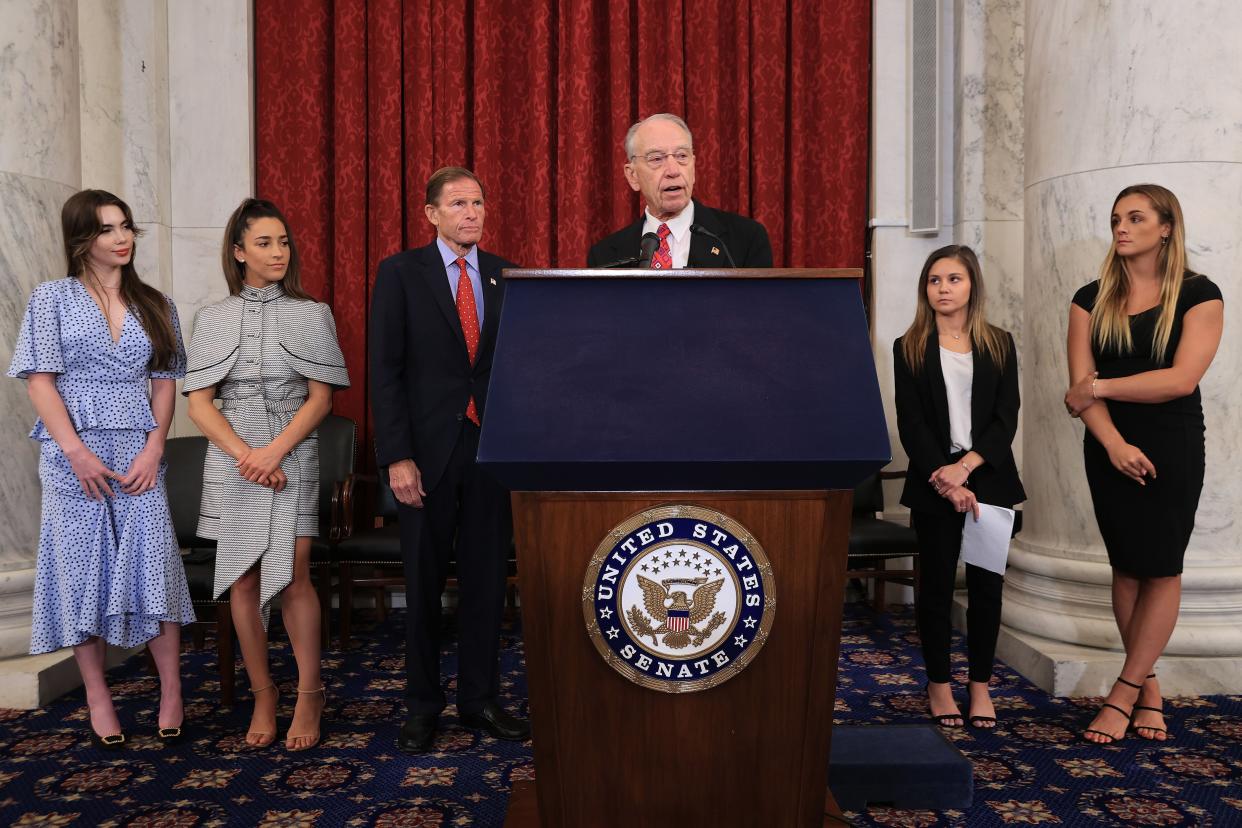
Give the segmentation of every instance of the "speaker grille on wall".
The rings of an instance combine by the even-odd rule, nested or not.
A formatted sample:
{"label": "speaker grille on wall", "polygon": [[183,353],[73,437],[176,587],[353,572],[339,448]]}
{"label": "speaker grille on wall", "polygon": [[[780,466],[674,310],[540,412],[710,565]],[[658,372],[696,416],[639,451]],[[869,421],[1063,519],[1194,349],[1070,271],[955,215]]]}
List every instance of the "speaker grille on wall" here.
{"label": "speaker grille on wall", "polygon": [[939,0],[911,0],[909,52],[909,133],[910,139],[908,192],[909,196],[909,228],[911,232],[937,232],[939,228],[939,85]]}

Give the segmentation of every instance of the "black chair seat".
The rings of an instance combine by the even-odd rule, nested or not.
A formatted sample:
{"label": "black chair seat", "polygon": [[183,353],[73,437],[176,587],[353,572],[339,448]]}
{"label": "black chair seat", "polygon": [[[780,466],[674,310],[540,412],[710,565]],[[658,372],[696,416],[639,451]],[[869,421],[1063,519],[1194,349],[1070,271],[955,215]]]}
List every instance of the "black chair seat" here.
{"label": "black chair seat", "polygon": [[400,544],[400,528],[398,524],[392,523],[379,528],[362,530],[356,530],[353,535],[338,542],[336,552],[339,561],[343,563],[363,565],[367,564],[386,565],[401,564],[403,559]]}
{"label": "black chair seat", "polygon": [[887,558],[917,556],[919,552],[918,542],[914,531],[910,527],[885,520],[854,515],[849,540],[848,557],[882,557]]}

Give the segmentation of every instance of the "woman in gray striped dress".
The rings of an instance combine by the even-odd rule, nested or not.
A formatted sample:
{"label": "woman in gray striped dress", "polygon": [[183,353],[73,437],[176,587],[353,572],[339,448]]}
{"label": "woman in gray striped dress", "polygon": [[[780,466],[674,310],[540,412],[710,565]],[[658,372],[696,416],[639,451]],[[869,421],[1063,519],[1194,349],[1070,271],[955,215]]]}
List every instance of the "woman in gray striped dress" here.
{"label": "woman in gray striped dress", "polygon": [[310,576],[311,538],[318,534],[318,444],[315,429],[331,409],[333,389],[350,384],[329,307],[314,301],[300,286],[298,253],[283,215],[271,202],[247,198],[231,215],[225,231],[222,260],[230,297],[200,311],[193,331],[183,392],[189,396],[189,415],[209,440],[198,534],[218,541],[214,587],[216,598],[229,590],[232,614],[255,703],[246,743],[263,748],[275,741],[278,692],[268,668],[267,635],[271,601],[278,594],[298,669],[297,703],[285,742],[287,750],[307,750],[320,742],[320,719],[326,699],[320,674],[320,607]]}

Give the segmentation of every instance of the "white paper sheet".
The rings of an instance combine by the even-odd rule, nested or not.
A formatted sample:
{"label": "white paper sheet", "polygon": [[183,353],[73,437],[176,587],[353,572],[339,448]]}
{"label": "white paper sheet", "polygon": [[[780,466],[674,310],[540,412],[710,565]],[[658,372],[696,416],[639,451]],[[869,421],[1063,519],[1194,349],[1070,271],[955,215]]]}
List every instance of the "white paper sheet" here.
{"label": "white paper sheet", "polygon": [[967,513],[962,537],[961,558],[968,563],[1004,576],[1015,514],[1013,509],[979,503],[980,515],[976,522],[972,513]]}

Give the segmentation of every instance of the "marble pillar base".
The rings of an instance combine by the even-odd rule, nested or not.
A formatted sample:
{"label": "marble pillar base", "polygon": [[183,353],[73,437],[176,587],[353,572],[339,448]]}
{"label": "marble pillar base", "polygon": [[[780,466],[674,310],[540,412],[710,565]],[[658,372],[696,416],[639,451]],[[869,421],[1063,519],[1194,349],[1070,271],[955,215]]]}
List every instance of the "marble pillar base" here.
{"label": "marble pillar base", "polygon": [[[21,709],[34,709],[44,706],[65,694],[81,686],[82,681],[71,649],[64,649],[57,652],[31,656],[0,659],[0,708]],[[134,654],[141,652],[142,647],[127,649],[109,647],[107,653],[107,668],[118,666]]]}
{"label": "marble pillar base", "polygon": [[[1050,639],[1002,625],[998,640],[996,658],[1054,697],[1105,696],[1121,670],[1124,657],[1121,651],[1080,646]],[[1162,692],[1167,696],[1194,696],[1237,693],[1242,686],[1242,657],[1164,656],[1157,664]],[[955,596],[952,614],[954,627],[966,631],[966,599],[964,591]]]}

